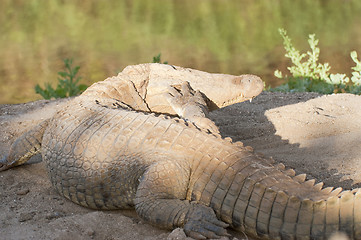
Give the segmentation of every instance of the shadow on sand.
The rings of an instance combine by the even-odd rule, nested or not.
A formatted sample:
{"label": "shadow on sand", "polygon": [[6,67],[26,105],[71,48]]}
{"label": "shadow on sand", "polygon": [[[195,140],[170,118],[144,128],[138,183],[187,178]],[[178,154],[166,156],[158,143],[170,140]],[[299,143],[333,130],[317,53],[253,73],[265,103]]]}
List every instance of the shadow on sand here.
{"label": "shadow on sand", "polygon": [[[323,95],[315,93],[274,93],[264,92],[251,102],[246,102],[232,105],[228,107],[212,112],[211,117],[220,129],[222,136],[226,137],[230,137],[235,141],[241,141],[246,145],[253,147],[256,152],[262,153],[267,157],[271,157],[277,162],[281,162],[288,167],[294,168],[297,174],[306,173],[309,179],[315,178],[317,182],[323,181],[327,187],[341,187],[345,189],[352,189],[356,187],[361,187],[360,179],[353,180],[359,170],[359,161],[360,156],[357,150],[357,139],[361,139],[361,132],[357,131],[346,134],[331,136],[336,128],[330,116],[330,122],[323,123],[323,130],[317,129],[312,130],[313,132],[305,132],[301,143],[294,142],[290,143],[289,139],[279,135],[276,129],[275,123],[269,120],[270,111],[277,112],[279,107],[286,106],[293,108],[294,104],[305,102]],[[279,117],[277,125],[287,129],[287,124],[291,124],[291,119],[298,121],[302,121],[301,116],[305,112],[285,112],[282,110]],[[310,129],[293,129],[288,126],[288,131],[285,135],[292,136],[293,132],[310,131]],[[339,141],[343,141],[341,146]],[[349,151],[352,147],[354,151]],[[304,146],[306,142],[308,146]],[[332,108],[335,106],[328,106]]]}

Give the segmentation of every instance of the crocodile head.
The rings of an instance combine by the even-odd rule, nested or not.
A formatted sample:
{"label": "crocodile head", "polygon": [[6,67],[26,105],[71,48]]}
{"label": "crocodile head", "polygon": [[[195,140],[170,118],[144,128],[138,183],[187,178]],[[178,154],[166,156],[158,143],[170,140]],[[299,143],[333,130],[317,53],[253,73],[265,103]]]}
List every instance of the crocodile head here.
{"label": "crocodile head", "polygon": [[[169,106],[168,102],[161,95],[168,91],[168,87],[171,86],[178,88],[184,81],[188,81],[194,90],[198,90],[205,95],[208,102],[209,110],[212,110],[248,100],[251,100],[262,92],[264,85],[262,80],[258,77],[254,75],[243,75],[237,76],[225,74],[217,74],[209,73],[197,70],[169,65],[152,63],[154,64],[144,64],[133,66],[129,66],[123,70],[122,74],[131,75],[138,75],[138,77],[131,78],[139,81],[132,80],[139,94],[145,101],[150,109],[154,112],[173,113],[173,111]],[[142,77],[139,76],[142,72]]]}
{"label": "crocodile head", "polygon": [[262,92],[264,85],[263,81],[257,76],[249,74],[237,76],[234,76],[222,74],[214,74],[212,79],[207,79],[207,81],[191,83],[190,84],[193,88],[200,91],[208,98],[210,110],[212,110],[248,100],[251,100]]}

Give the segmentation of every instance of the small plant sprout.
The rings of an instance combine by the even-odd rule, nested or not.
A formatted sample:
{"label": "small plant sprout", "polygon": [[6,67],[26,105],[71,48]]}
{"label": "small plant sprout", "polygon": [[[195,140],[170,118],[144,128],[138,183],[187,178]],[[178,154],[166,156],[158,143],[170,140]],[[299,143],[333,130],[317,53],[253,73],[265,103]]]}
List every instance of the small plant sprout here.
{"label": "small plant sprout", "polygon": [[58,72],[59,77],[58,78],[58,84],[55,90],[49,83],[45,83],[45,89],[41,88],[38,84],[35,87],[35,92],[41,95],[45,99],[60,98],[64,98],[81,94],[87,87],[86,85],[82,84],[78,84],[81,78],[76,76],[81,66],[72,67],[73,59],[64,59],[65,71],[61,72]]}
{"label": "small plant sprout", "polygon": [[[156,63],[162,63],[161,60],[161,53],[157,54],[159,55],[153,57],[153,61],[151,62]],[[163,64],[168,64],[168,61],[164,61]]]}

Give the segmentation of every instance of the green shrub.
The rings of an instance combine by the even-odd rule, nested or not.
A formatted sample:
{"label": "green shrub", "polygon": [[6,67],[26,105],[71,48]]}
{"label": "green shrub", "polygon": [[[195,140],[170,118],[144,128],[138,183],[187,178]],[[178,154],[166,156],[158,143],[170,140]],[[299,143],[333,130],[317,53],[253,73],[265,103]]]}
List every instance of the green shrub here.
{"label": "green shrub", "polygon": [[293,66],[287,68],[292,75],[292,76],[283,75],[282,71],[276,70],[274,74],[278,78],[286,80],[286,83],[276,88],[270,89],[270,91],[302,92],[306,91],[309,92],[317,92],[325,94],[347,92],[357,94],[361,94],[361,62],[358,60],[356,51],[351,52],[351,57],[357,66],[353,67],[352,77],[350,78],[345,74],[338,73],[334,74],[329,73],[331,68],[328,63],[322,64],[318,62],[320,50],[317,46],[319,40],[315,38],[315,34],[309,35],[308,41],[311,51],[307,51],[307,53],[300,53],[292,44],[291,39],[287,36],[287,32],[283,29],[278,29],[283,39],[283,44],[286,51],[285,57],[289,58],[293,64]]}
{"label": "green shrub", "polygon": [[61,72],[58,72],[59,77],[58,78],[58,84],[55,90],[49,83],[45,83],[45,89],[41,88],[38,83],[35,87],[35,92],[41,95],[45,99],[60,98],[64,98],[81,94],[89,86],[82,84],[78,84],[81,78],[76,76],[81,66],[72,67],[73,59],[64,59],[65,71]]}

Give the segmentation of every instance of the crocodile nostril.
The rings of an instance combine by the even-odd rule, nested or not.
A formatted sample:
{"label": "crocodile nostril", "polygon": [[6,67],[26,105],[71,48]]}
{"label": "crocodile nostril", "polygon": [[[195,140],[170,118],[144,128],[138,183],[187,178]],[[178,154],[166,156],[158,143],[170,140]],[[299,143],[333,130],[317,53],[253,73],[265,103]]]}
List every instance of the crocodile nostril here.
{"label": "crocodile nostril", "polygon": [[244,79],[244,76],[236,76],[238,77],[234,77],[232,80],[232,83],[236,85],[240,85],[241,84],[243,79]]}

